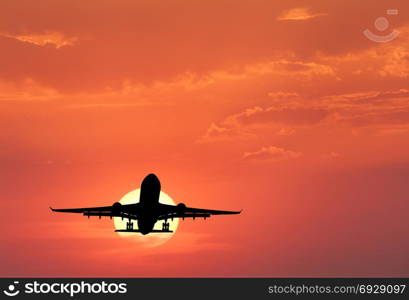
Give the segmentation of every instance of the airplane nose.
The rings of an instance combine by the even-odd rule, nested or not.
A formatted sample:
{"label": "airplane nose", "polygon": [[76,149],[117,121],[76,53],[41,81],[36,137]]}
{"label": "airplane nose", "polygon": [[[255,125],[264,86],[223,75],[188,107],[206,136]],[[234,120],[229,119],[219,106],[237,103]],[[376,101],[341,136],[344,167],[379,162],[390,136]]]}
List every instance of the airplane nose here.
{"label": "airplane nose", "polygon": [[142,183],[148,183],[153,184],[151,183],[155,184],[159,183],[159,179],[158,178],[155,174],[151,173],[145,177]]}
{"label": "airplane nose", "polygon": [[153,179],[158,179],[158,177],[153,173],[151,173],[147,175],[146,178]]}
{"label": "airplane nose", "polygon": [[148,175],[143,179],[142,184],[144,183],[155,184],[155,185],[159,183],[160,183],[159,178],[154,174],[152,173]]}

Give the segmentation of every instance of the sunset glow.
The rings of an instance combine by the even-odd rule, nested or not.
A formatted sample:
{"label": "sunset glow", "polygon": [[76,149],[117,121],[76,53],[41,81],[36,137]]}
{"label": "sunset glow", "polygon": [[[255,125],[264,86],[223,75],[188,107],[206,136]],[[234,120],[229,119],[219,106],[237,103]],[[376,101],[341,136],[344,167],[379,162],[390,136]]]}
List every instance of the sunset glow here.
{"label": "sunset glow", "polygon": [[[147,235],[144,235],[132,233],[118,232],[118,235],[125,238],[133,239],[139,246],[144,247],[156,247],[161,245],[170,239],[176,232],[179,222],[178,218],[173,220],[169,220],[169,229],[174,233],[155,233]],[[138,203],[140,199],[140,189],[136,189],[126,194],[118,201],[122,204],[131,204]],[[159,198],[159,202],[163,204],[176,205],[176,204],[165,192],[161,191]],[[125,229],[126,227],[127,219],[123,219],[116,217],[113,222],[115,229]],[[158,230],[162,229],[162,225],[163,221],[158,221],[153,228]],[[132,221],[134,228],[138,228],[136,221]]]}

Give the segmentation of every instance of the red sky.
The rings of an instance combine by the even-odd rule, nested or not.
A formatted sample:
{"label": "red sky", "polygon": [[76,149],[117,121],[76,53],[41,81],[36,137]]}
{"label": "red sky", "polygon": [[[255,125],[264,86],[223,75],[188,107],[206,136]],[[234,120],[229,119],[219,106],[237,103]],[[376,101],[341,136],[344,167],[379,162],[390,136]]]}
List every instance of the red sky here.
{"label": "red sky", "polygon": [[[59,0],[21,1],[0,1],[0,187],[1,195],[0,276],[360,276],[409,276],[408,180],[409,176],[409,5],[407,1],[208,1]],[[87,219],[79,215],[58,215],[50,213],[47,207],[76,207],[110,205],[138,186],[145,174],[155,172],[161,180],[163,189],[176,201],[195,207],[222,209],[244,209],[242,215],[181,222],[176,234],[164,245],[154,248],[141,247],[137,241],[118,237],[110,220]],[[387,43],[369,41],[362,33],[366,28],[381,36],[399,29],[399,37]],[[373,26],[377,17],[386,17],[391,26],[382,33]],[[399,9],[399,15],[386,15],[386,9]]]}

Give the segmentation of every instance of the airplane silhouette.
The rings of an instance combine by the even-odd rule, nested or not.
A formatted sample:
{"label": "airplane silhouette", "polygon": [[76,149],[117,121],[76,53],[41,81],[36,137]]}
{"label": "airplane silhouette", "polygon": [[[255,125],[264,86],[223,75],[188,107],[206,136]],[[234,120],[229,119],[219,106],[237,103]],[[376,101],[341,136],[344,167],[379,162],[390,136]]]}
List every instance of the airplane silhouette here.
{"label": "airplane silhouette", "polygon": [[[117,201],[111,206],[85,208],[57,209],[49,208],[54,212],[77,213],[81,213],[85,216],[98,216],[100,219],[102,216],[113,217],[119,217],[127,219],[126,229],[119,229],[114,231],[119,232],[138,232],[144,235],[157,232],[172,232],[169,228],[168,219],[172,220],[175,218],[203,218],[205,219],[213,215],[219,215],[240,214],[242,211],[230,211],[214,210],[194,208],[187,207],[183,202],[176,205],[169,205],[160,203],[159,198],[161,187],[160,181],[155,174],[149,174],[142,180],[139,203],[123,205]],[[162,230],[153,229],[156,222],[164,219]],[[138,229],[134,229],[132,220],[137,220]]]}

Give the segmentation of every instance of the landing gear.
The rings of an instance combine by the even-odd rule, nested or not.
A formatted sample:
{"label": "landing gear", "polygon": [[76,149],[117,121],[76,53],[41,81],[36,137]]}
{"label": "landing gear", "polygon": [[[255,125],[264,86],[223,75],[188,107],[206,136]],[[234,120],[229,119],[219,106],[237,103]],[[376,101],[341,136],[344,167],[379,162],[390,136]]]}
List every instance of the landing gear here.
{"label": "landing gear", "polygon": [[126,224],[126,229],[129,230],[133,230],[133,222],[132,222],[129,220]]}
{"label": "landing gear", "polygon": [[169,231],[169,227],[170,225],[165,219],[165,221],[162,225],[162,231]]}

